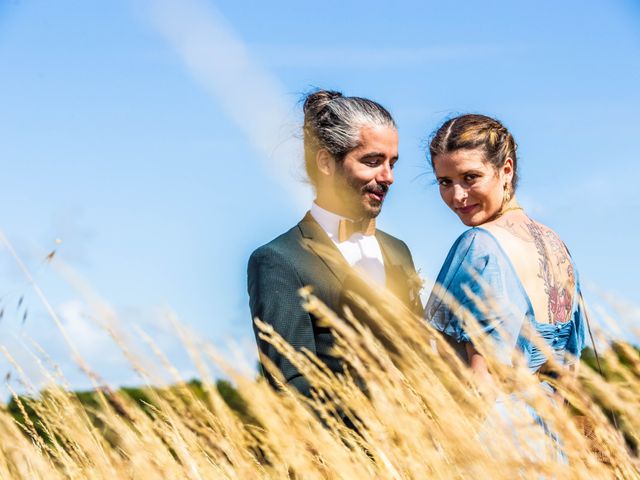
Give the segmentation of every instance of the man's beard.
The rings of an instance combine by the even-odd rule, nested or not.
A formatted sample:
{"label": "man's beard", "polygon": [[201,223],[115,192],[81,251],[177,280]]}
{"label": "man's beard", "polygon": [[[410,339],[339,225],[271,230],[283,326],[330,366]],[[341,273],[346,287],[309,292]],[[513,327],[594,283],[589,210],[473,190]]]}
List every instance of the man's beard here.
{"label": "man's beard", "polygon": [[[346,178],[345,183],[337,189],[340,199],[353,213],[353,219],[356,220],[362,218],[376,218],[380,213],[384,199],[390,187],[385,184],[379,184],[374,181],[367,184],[363,185],[351,178]],[[376,201],[367,196],[367,193],[371,193],[381,196],[382,200]]]}
{"label": "man's beard", "polygon": [[[364,216],[370,218],[374,218],[378,216],[381,211],[384,200],[389,189],[389,185],[374,183],[365,185],[361,190],[361,197],[364,203]],[[380,201],[373,200],[366,196],[367,193],[372,193],[382,197]]]}

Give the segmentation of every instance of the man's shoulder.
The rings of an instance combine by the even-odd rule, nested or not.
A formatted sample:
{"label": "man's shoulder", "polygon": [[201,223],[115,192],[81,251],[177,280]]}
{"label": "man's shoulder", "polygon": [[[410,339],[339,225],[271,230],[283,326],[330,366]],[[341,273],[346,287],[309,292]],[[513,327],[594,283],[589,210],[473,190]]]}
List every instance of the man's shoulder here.
{"label": "man's shoulder", "polygon": [[299,224],[296,225],[267,243],[255,249],[251,255],[252,258],[262,257],[277,256],[288,257],[295,251],[301,249],[301,245],[302,235],[300,229]]}
{"label": "man's shoulder", "polygon": [[376,230],[376,234],[381,242],[382,242],[387,246],[399,252],[405,253],[410,255],[410,251],[406,243],[402,240],[381,230]]}
{"label": "man's shoulder", "polygon": [[395,263],[402,265],[406,268],[415,270],[415,267],[410,249],[404,241],[381,230],[377,230],[376,235],[384,251],[386,251],[387,256]]}

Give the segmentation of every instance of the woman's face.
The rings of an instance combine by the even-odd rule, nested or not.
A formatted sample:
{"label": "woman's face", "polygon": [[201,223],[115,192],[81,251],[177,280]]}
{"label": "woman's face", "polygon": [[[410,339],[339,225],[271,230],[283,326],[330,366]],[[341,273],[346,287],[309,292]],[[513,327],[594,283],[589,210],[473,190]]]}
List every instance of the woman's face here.
{"label": "woman's face", "polygon": [[497,170],[494,166],[485,160],[483,151],[479,149],[462,149],[435,156],[433,160],[434,171],[438,182],[442,199],[459,217],[466,226],[478,226],[490,220],[500,211],[503,202],[505,182],[510,184],[512,176],[512,159],[507,159],[504,166]]}

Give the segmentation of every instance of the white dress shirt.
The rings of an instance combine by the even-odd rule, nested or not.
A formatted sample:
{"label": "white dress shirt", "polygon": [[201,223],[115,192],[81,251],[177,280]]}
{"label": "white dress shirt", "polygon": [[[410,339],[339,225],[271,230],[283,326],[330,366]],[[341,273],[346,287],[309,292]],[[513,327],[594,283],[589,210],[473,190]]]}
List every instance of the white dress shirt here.
{"label": "white dress shirt", "polygon": [[383,256],[379,243],[374,235],[366,236],[361,233],[356,233],[343,242],[338,242],[339,223],[341,219],[346,218],[321,208],[314,202],[311,207],[310,214],[323,229],[342,254],[349,265],[359,270],[374,281],[383,286],[385,285],[386,279]]}

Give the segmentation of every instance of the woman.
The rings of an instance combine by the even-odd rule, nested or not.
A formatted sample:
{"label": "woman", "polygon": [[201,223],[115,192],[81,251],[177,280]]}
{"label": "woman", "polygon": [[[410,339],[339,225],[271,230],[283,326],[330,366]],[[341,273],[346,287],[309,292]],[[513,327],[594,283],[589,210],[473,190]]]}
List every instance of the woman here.
{"label": "woman", "polygon": [[[517,170],[516,144],[512,136],[500,122],[487,116],[467,114],[448,120],[435,133],[430,143],[430,158],[443,200],[469,229],[458,238],[448,254],[424,313],[431,325],[462,347],[481,393],[489,395],[496,390],[486,359],[478,350],[481,338],[490,340],[490,347],[498,362],[509,366],[519,356],[534,375],[547,369],[551,363],[572,368],[585,344],[585,317],[576,269],[565,245],[553,230],[531,219],[519,204],[515,194],[518,179]],[[533,409],[528,411],[539,425],[544,425]],[[493,414],[504,416],[499,407]],[[548,349],[540,348],[541,341],[548,345]],[[547,357],[550,352],[556,362]]]}

